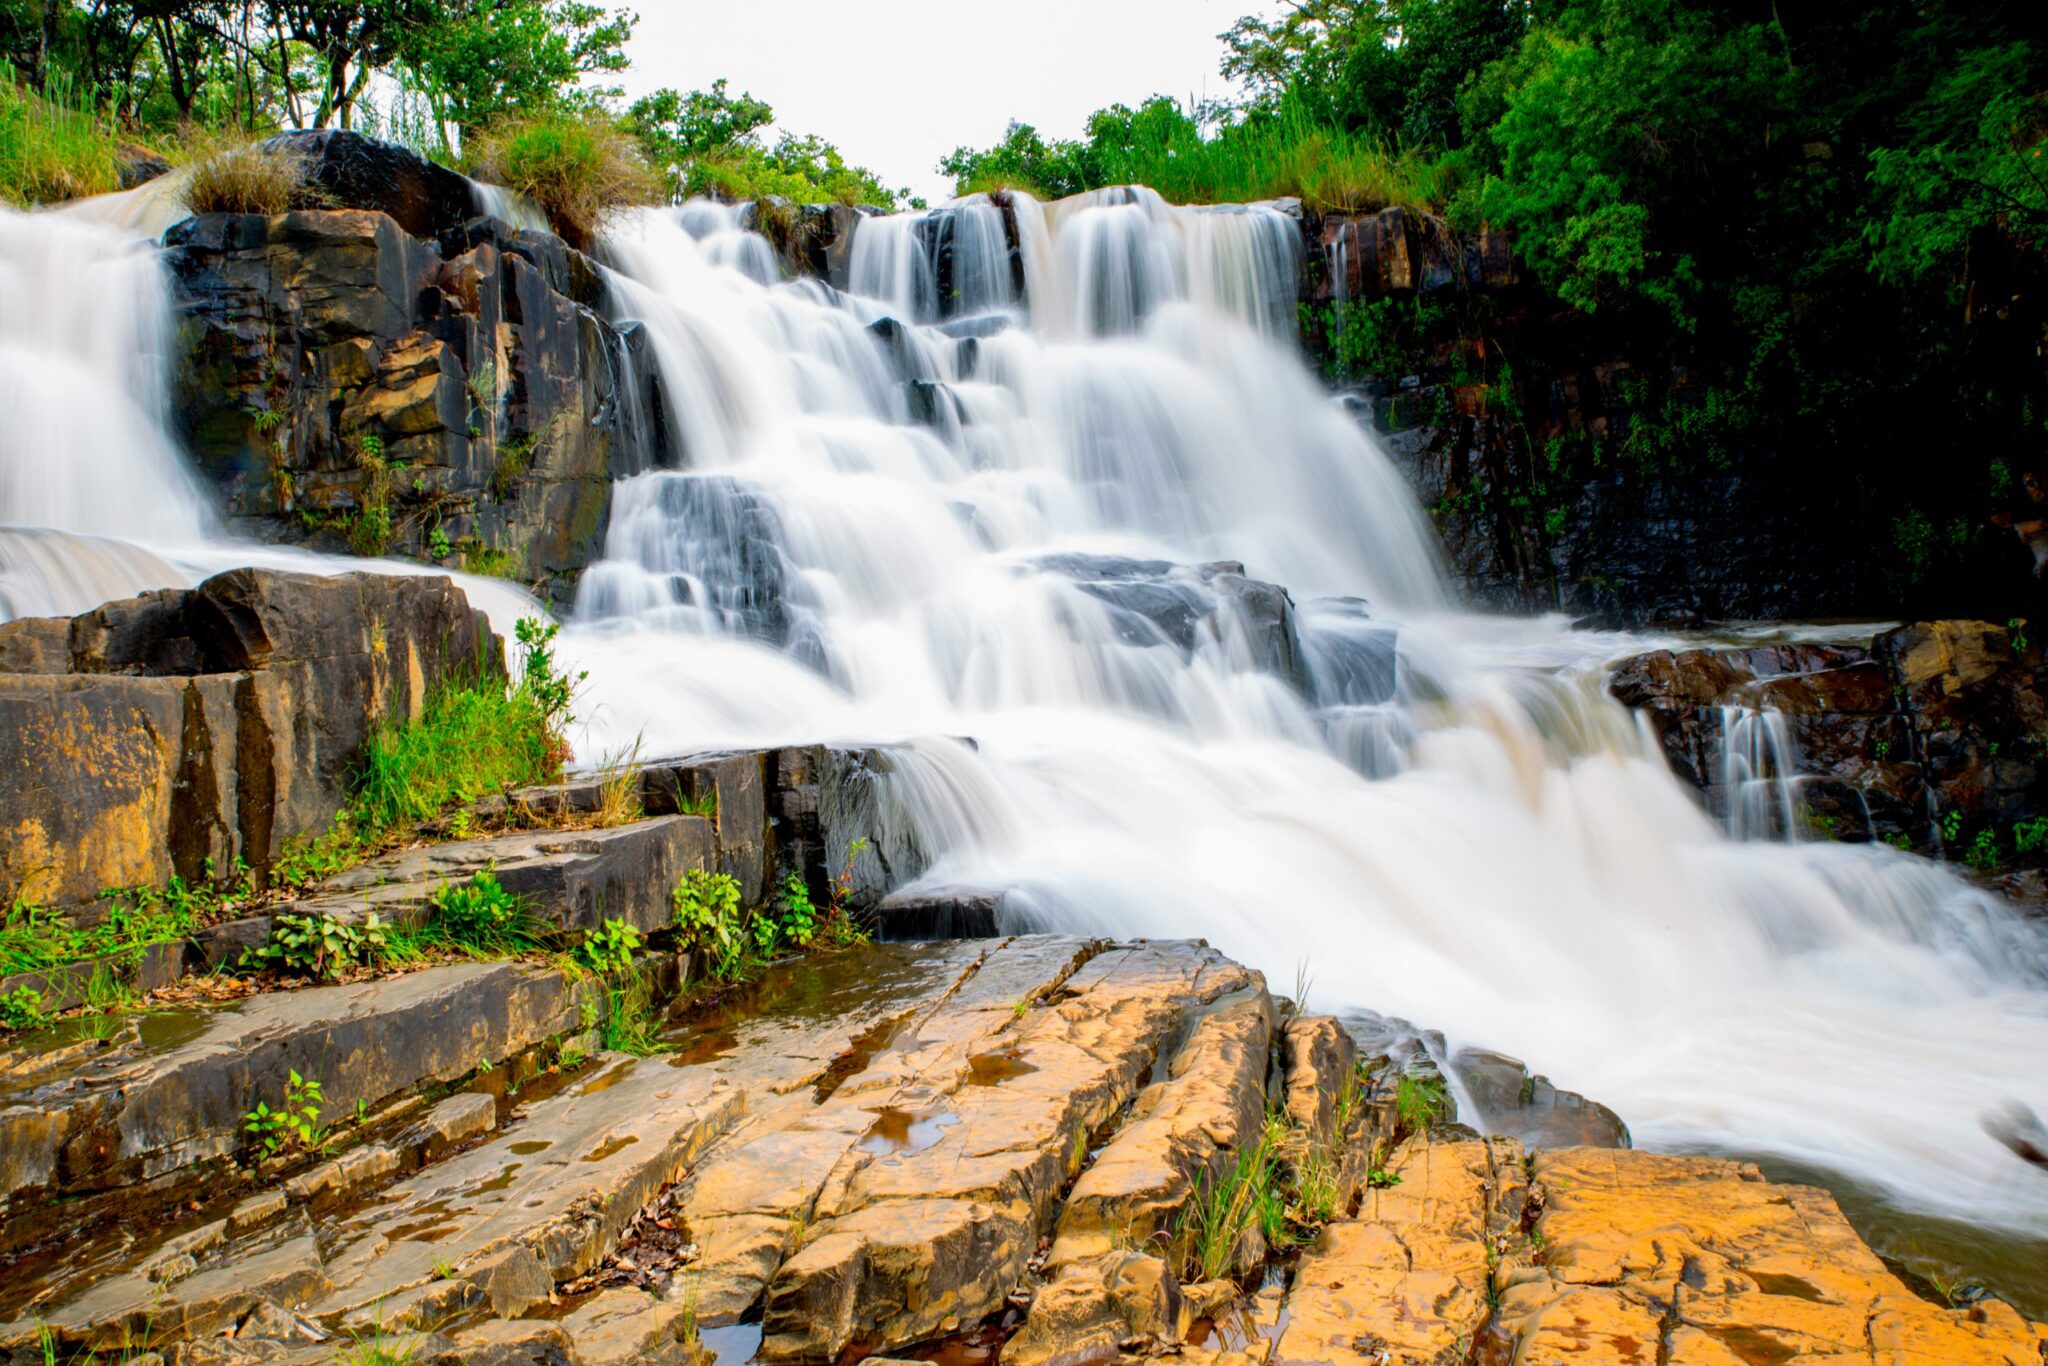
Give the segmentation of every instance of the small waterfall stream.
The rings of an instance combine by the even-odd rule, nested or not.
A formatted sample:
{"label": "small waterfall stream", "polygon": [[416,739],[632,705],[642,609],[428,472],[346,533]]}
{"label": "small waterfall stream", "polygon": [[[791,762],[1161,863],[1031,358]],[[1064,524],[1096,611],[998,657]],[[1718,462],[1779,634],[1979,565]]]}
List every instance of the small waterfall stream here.
{"label": "small waterfall stream", "polygon": [[[616,314],[644,325],[670,404],[680,468],[642,471],[617,485],[604,561],[588,570],[563,646],[590,675],[583,752],[671,752],[795,740],[904,743],[892,793],[936,856],[927,884],[1000,890],[1014,924],[1208,939],[1285,984],[1305,962],[1320,1005],[1372,1007],[1507,1052],[1621,1112],[1642,1142],[1763,1154],[1856,1181],[1904,1207],[2048,1238],[2048,1185],[1979,1131],[1977,1114],[2009,1096],[2048,1110],[2048,936],[1931,863],[1877,847],[1727,837],[1671,775],[1643,726],[1604,693],[1603,666],[1641,640],[1457,611],[1443,585],[1432,528],[1387,460],[1306,371],[1291,342],[1299,231],[1272,209],[1189,210],[1125,189],[1042,207],[1017,195],[1008,219],[988,200],[862,223],[846,292],[776,279],[766,242],[717,205],[644,212],[616,225],[608,242]],[[0,214],[0,335],[12,421],[0,428],[0,521],[36,529],[0,531],[0,612],[61,611],[252,551],[218,539],[158,420],[163,294],[147,251],[89,223]],[[1292,593],[1286,618],[1263,583]]]}

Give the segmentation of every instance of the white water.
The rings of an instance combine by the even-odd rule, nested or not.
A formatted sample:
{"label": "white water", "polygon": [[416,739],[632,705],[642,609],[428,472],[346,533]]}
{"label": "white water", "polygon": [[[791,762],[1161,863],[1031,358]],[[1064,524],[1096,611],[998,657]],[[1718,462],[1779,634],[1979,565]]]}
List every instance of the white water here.
{"label": "white water", "polygon": [[[942,309],[911,219],[864,225],[853,269],[874,298],[772,281],[773,259],[732,213],[702,205],[621,224],[611,243],[618,312],[646,324],[689,470],[643,473],[618,487],[606,561],[589,572],[564,646],[590,672],[586,757],[641,741],[647,754],[786,740],[908,741],[893,793],[942,855],[927,883],[1001,888],[1036,925],[1207,938],[1287,984],[1306,960],[1320,1006],[1365,1006],[1520,1056],[1558,1082],[1615,1106],[1643,1142],[1779,1154],[1886,1189],[1899,1203],[2048,1237],[2048,1186],[1979,1131],[1976,1115],[2008,1096],[2048,1109],[2048,954],[2039,931],[1931,864],[1876,847],[1729,841],[1671,776],[1642,728],[1601,690],[1601,664],[1645,642],[1455,612],[1442,589],[1431,530],[1398,477],[1288,350],[1293,230],[1271,213],[1173,211],[1145,193],[1017,209],[1027,300],[994,272]],[[95,330],[94,291],[161,300],[127,254],[111,251],[35,284],[54,302],[39,312],[1,294],[0,333],[95,390],[60,403],[55,382],[24,396],[66,461],[0,433],[0,520],[147,542],[183,574],[253,557],[251,547],[178,548],[201,515],[163,444],[64,424],[74,402],[151,421],[152,372]],[[1142,592],[1209,615],[1176,643],[1116,610],[1123,569],[1094,561],[1091,591],[1047,557],[1119,555],[1192,566],[1226,558],[1294,593],[1314,700],[1255,667],[1257,631],[1192,570],[1152,575]],[[8,217],[4,266],[56,252],[39,237],[88,230]],[[1386,697],[1383,626],[1399,622],[1398,691]],[[954,233],[985,256],[984,214],[969,208]],[[878,338],[867,324],[909,312],[947,324],[905,327]],[[83,340],[59,356],[67,319]]]}

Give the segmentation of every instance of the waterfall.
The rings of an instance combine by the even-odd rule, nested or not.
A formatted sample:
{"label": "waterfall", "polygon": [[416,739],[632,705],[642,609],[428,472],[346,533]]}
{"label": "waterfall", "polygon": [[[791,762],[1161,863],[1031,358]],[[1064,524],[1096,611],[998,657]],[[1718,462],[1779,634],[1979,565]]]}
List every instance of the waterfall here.
{"label": "waterfall", "polygon": [[[915,817],[931,865],[922,886],[1000,891],[1006,925],[1206,938],[1285,983],[1305,962],[1321,1007],[1364,1006],[1507,1052],[1621,1111],[1642,1142],[1772,1156],[1885,1192],[1894,1203],[2048,1238],[2048,1186],[1978,1130],[1976,1115],[2009,1097],[2048,1110],[2048,945],[2039,927],[1930,862],[1867,845],[1730,836],[1678,782],[1642,725],[1604,692],[1606,663],[1643,647],[1640,639],[1457,611],[1446,588],[1432,526],[1381,452],[1307,372],[1292,344],[1300,233],[1277,207],[1189,210],[1129,187],[1044,205],[1018,194],[860,223],[846,291],[781,278],[773,253],[740,210],[701,204],[622,218],[606,243],[614,315],[641,327],[665,397],[667,467],[633,471],[617,483],[603,559],[586,574],[561,648],[589,673],[580,753],[658,753],[791,741],[900,742],[886,798]],[[153,257],[132,235],[83,215],[0,215],[0,333],[9,419],[0,438],[0,614],[55,610],[244,562],[362,566],[222,540],[162,424],[167,293]],[[1765,726],[1729,749],[1769,791],[1786,764]],[[465,582],[502,617],[533,609],[502,585]],[[162,211],[158,198],[101,201],[99,215],[138,221]]]}
{"label": "waterfall", "polygon": [[[1020,326],[961,330],[938,296],[971,238],[937,211],[863,222],[845,295],[804,282],[765,286],[691,227],[693,210],[644,213],[613,231],[616,310],[645,324],[679,415],[684,464],[619,486],[607,548],[565,642],[591,670],[592,750],[640,739],[650,752],[803,738],[902,742],[891,783],[936,860],[922,886],[1000,891],[1009,925],[1206,938],[1284,982],[1306,961],[1320,1005],[1373,1007],[1500,1049],[1619,1109],[1643,1142],[1772,1156],[1878,1188],[1899,1204],[2048,1236],[2048,1188],[1978,1129],[1977,1113],[2008,1096],[2048,1108],[2048,1079],[2023,1062],[2048,1048],[2048,942],[2037,927],[1935,865],[1882,847],[1730,837],[1674,778],[1641,723],[1604,693],[1606,662],[1643,648],[1636,638],[1460,613],[1448,603],[1432,529],[1372,441],[1321,392],[1291,347],[1300,232],[1275,208],[1195,211],[1128,188],[1046,205],[1011,197],[1023,298],[1003,305]],[[1731,749],[1771,791],[1786,760],[1763,719]],[[1293,595],[1283,612],[1261,581]]]}

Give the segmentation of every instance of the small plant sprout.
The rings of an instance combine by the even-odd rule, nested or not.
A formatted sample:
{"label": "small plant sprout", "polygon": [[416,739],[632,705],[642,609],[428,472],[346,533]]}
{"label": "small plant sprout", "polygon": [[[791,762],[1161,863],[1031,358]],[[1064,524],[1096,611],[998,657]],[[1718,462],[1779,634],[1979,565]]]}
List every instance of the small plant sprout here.
{"label": "small plant sprout", "polygon": [[244,1115],[244,1130],[251,1135],[257,1157],[262,1161],[281,1154],[314,1150],[321,1145],[323,1134],[319,1121],[324,1101],[322,1083],[304,1078],[294,1068],[289,1073],[283,1105],[274,1109],[261,1101]]}
{"label": "small plant sprout", "polygon": [[601,976],[630,971],[635,954],[642,948],[643,937],[636,927],[615,917],[608,917],[601,926],[587,932],[573,952],[573,956],[580,965]]}

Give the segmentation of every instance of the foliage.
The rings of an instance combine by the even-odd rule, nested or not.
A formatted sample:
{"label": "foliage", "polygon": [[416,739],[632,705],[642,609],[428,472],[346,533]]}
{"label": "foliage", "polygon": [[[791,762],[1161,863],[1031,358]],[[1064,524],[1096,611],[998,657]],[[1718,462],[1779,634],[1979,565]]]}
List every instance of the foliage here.
{"label": "foliage", "polygon": [[818,912],[813,904],[806,884],[800,873],[791,868],[783,877],[777,904],[780,920],[779,931],[788,941],[801,948],[809,948],[818,930]]}
{"label": "foliage", "polygon": [[615,917],[607,917],[600,927],[587,931],[570,955],[578,965],[599,975],[628,974],[632,968],[634,957],[643,944],[643,937],[636,927]]}
{"label": "foliage", "polygon": [[559,623],[524,617],[515,624],[515,637],[523,653],[518,689],[530,697],[540,714],[551,757],[557,769],[572,757],[564,736],[578,687],[588,676],[584,671],[571,676],[557,662],[554,643],[559,633]]}
{"label": "foliage", "polygon": [[626,207],[658,201],[662,190],[631,133],[608,116],[595,112],[550,111],[505,118],[479,133],[470,155],[472,174],[515,191],[536,203],[565,241],[588,250],[608,219]]}
{"label": "foliage", "polygon": [[281,1106],[275,1109],[261,1101],[244,1115],[244,1131],[251,1134],[256,1156],[261,1161],[284,1153],[311,1151],[321,1146],[323,1131],[319,1123],[324,1099],[322,1083],[302,1077],[294,1068],[288,1074],[285,1097]]}
{"label": "foliage", "polygon": [[1443,201],[1454,183],[1453,165],[1397,150],[1376,137],[1351,133],[1314,122],[1299,103],[1290,101],[1207,130],[1202,109],[1189,110],[1170,98],[1157,96],[1134,108],[1119,104],[1098,111],[1089,119],[1086,142],[1045,143],[1029,125],[1014,124],[1003,142],[983,151],[960,147],[939,163],[940,172],[954,177],[958,194],[1007,187],[1055,197],[1112,184],[1144,184],[1176,203],[1242,202],[1292,195],[1323,211],[1368,211],[1396,204],[1428,212]]}
{"label": "foliage", "polygon": [[34,1028],[44,1021],[47,1014],[42,993],[33,987],[24,985],[0,996],[0,1028],[15,1030]]}
{"label": "foliage", "polygon": [[429,902],[432,914],[423,937],[428,944],[449,946],[477,955],[492,956],[520,953],[539,944],[541,933],[523,902],[503,887],[492,869],[486,868],[464,882],[444,883],[435,890]]}
{"label": "foliage", "polygon": [[777,197],[801,203],[832,201],[894,210],[906,201],[916,208],[907,191],[890,190],[871,170],[848,164],[836,146],[816,136],[783,132],[771,146],[761,133],[774,119],[772,107],[748,93],[731,94],[722,78],[707,89],[684,93],[666,87],[632,103],[625,119],[647,162],[659,171],[673,200],[706,194],[736,201]]}
{"label": "foliage", "polygon": [[421,77],[440,119],[465,129],[487,126],[522,111],[585,106],[612,92],[583,85],[585,77],[622,72],[628,65],[624,50],[635,23],[633,14],[575,0],[473,0],[466,6],[457,6],[458,21],[426,25],[409,44],[407,57]]}
{"label": "foliage", "polygon": [[749,953],[749,939],[742,922],[739,885],[731,875],[692,868],[671,892],[672,923],[675,927],[678,947],[705,955],[715,978],[728,981],[740,974]]}
{"label": "foliage", "polygon": [[331,913],[283,913],[274,918],[268,943],[243,955],[243,963],[328,981],[338,980],[350,967],[371,965],[384,956],[389,928],[376,912],[369,912],[359,926],[340,920]]}
{"label": "foliage", "polygon": [[[591,106],[617,93],[585,82],[622,69],[634,16],[583,0],[160,0],[106,4],[105,0],[0,0],[0,61],[11,61],[27,85],[47,95],[84,94],[82,104],[132,136],[137,131],[358,127],[437,156],[463,131],[520,112]],[[34,198],[45,199],[112,187],[112,157],[95,152],[85,161],[101,168],[84,184],[75,177],[44,181]],[[67,165],[62,156],[43,156],[48,164]]]}

